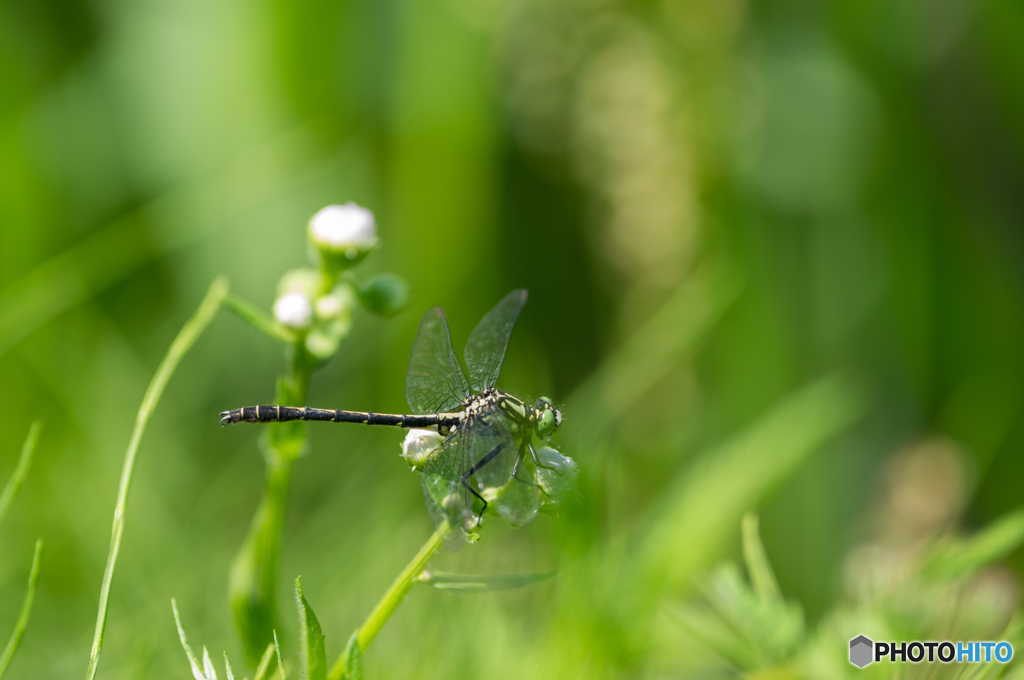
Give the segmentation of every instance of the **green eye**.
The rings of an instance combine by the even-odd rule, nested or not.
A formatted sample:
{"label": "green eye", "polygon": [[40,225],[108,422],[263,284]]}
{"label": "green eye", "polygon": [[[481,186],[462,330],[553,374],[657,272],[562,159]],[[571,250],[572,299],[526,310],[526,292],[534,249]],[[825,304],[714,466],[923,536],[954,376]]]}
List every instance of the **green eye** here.
{"label": "green eye", "polygon": [[539,419],[537,429],[538,433],[542,435],[546,435],[554,430],[556,418],[553,411],[549,409],[545,409],[542,413]]}

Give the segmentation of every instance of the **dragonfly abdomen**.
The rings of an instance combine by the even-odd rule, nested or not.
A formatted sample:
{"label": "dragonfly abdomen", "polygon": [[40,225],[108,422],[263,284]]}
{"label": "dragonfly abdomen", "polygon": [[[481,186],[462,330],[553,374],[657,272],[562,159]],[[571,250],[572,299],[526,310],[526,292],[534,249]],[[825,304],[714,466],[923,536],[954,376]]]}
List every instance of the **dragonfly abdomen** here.
{"label": "dragonfly abdomen", "polygon": [[462,414],[454,413],[420,415],[392,414],[273,405],[258,405],[223,412],[219,415],[221,424],[225,425],[243,422],[254,423],[283,422],[299,420],[310,421],[344,422],[393,426],[405,428],[423,428],[435,426],[452,427],[460,422]]}

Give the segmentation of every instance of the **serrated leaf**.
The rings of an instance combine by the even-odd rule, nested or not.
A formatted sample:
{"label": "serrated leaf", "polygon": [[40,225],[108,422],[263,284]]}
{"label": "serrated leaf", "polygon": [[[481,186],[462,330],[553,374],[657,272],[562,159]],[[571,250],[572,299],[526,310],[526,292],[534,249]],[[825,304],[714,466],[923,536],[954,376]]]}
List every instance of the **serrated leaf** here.
{"label": "serrated leaf", "polygon": [[323,633],[320,625],[311,607],[303,595],[300,578],[297,578],[295,584],[300,626],[301,654],[300,679],[305,680],[326,680],[327,670],[326,652]]}

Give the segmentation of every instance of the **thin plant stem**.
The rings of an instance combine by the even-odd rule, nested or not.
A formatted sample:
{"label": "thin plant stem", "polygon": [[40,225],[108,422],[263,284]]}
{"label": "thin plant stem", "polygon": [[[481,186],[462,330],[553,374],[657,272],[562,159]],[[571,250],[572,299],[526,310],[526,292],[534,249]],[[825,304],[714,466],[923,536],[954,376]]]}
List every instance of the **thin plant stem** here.
{"label": "thin plant stem", "polygon": [[[360,651],[365,651],[397,608],[443,543],[450,530],[448,522],[443,522],[393,582],[362,625],[356,632],[358,646]],[[347,665],[347,653],[343,653],[333,666],[328,676],[328,680],[340,680],[344,676]]]}
{"label": "thin plant stem", "polygon": [[204,299],[195,313],[186,323],[173,342],[150,383],[140,406],[124,460],[114,514],[110,546],[101,586],[97,618],[87,675],[87,680],[93,680],[97,670],[104,634],[111,586],[124,527],[126,506],[136,457],[148,421],[177,365],[211,321],[229,290],[229,284],[226,278],[218,277],[211,285]]}
{"label": "thin plant stem", "polygon": [[19,646],[26,629],[31,611],[40,571],[44,543],[42,539],[38,539],[35,546],[34,556],[30,572],[27,589],[19,617],[15,628],[0,659],[0,679],[4,676]]}
{"label": "thin plant stem", "polygon": [[223,301],[225,308],[232,312],[248,323],[255,329],[276,340],[288,344],[296,343],[297,337],[294,332],[284,327],[253,304],[243,299],[233,295],[227,295]]}
{"label": "thin plant stem", "polygon": [[32,423],[22,449],[18,463],[15,470],[0,496],[0,522],[2,522],[23,482],[29,471],[41,427],[41,421],[37,420]]}

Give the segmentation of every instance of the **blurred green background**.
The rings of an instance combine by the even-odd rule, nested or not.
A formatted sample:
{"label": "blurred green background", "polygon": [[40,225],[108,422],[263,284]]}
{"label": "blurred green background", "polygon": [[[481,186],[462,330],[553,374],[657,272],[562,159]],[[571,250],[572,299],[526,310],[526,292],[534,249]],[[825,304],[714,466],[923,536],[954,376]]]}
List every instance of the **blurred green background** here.
{"label": "blurred green background", "polygon": [[[480,316],[514,286],[531,290],[499,386],[532,397],[548,394],[564,407],[566,425],[557,441],[580,465],[580,507],[514,532],[492,519],[481,543],[436,559],[437,568],[468,573],[560,572],[554,580],[522,590],[469,596],[415,589],[366,655],[368,677],[722,677],[733,672],[687,647],[683,632],[655,603],[690,597],[708,567],[738,555],[740,514],[755,509],[783,594],[803,604],[810,628],[850,596],[849,574],[866,544],[898,554],[939,531],[976,528],[1021,505],[1024,455],[1024,5],[1013,0],[662,1],[534,0],[168,1],[0,1],[0,480],[10,475],[31,420],[45,419],[34,469],[0,532],[0,636],[13,626],[37,535],[48,543],[35,609],[11,678],[78,678],[85,673],[120,466],[138,405],[155,366],[215,275],[228,275],[233,292],[269,310],[280,275],[307,262],[304,224],[321,206],[353,200],[375,211],[382,245],[357,272],[394,271],[412,284],[412,306],[392,321],[361,312],[340,354],[313,378],[310,405],[402,413],[407,355],[421,314],[430,305],[445,307],[458,351]],[[226,603],[227,573],[259,498],[264,468],[253,427],[218,428],[219,410],[268,401],[285,362],[280,347],[223,311],[177,371],[141,445],[99,678],[186,678],[189,673],[169,612],[175,596],[192,643],[243,662]],[[326,632],[330,659],[431,531],[416,477],[398,457],[401,432],[314,425],[309,455],[296,462],[283,551],[280,598],[290,655],[298,648],[289,585],[298,574]],[[1021,554],[1015,554],[993,597],[1006,612],[1016,608]]]}

